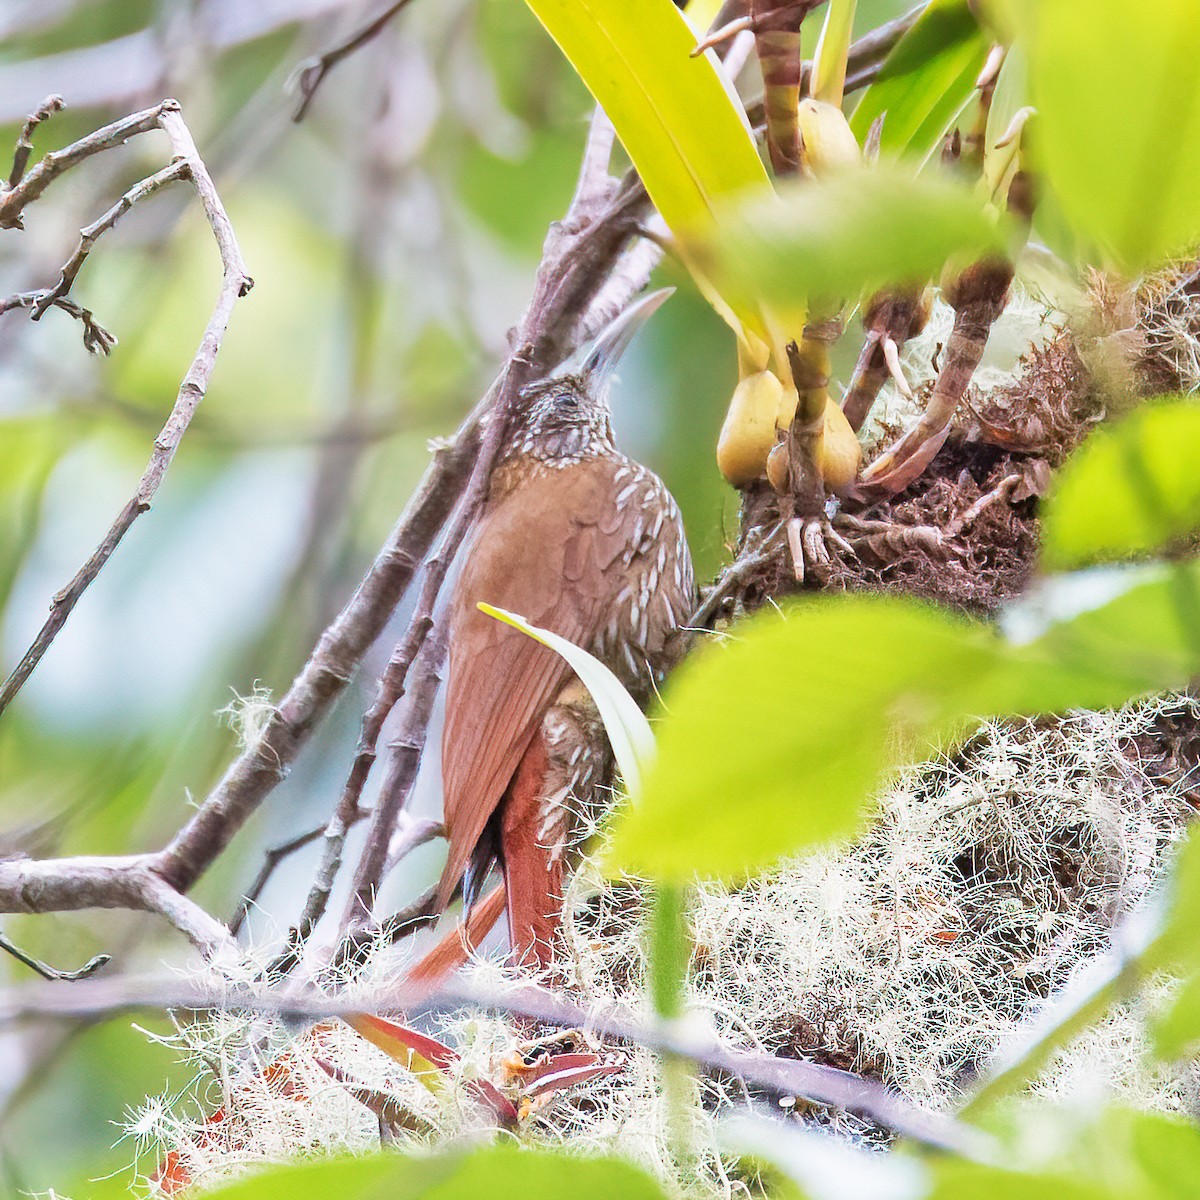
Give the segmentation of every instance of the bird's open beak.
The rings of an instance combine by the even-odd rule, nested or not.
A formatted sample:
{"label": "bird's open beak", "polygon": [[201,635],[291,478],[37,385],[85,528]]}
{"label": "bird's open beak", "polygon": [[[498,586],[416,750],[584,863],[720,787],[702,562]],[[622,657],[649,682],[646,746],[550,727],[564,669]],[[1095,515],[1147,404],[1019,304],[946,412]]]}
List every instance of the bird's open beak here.
{"label": "bird's open beak", "polygon": [[597,394],[603,393],[627,347],[652,314],[672,295],[675,288],[667,287],[655,291],[634,302],[621,313],[590,342],[569,359],[555,375],[570,374],[584,377]]}

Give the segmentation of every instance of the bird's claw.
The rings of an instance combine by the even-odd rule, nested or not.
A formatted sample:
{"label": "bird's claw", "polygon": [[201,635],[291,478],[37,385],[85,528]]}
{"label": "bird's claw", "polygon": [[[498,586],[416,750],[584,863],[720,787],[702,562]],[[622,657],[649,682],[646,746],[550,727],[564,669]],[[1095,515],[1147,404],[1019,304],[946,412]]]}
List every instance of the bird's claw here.
{"label": "bird's claw", "polygon": [[854,547],[834,528],[831,518],[823,514],[816,518],[792,517],[787,524],[787,539],[792,558],[795,577],[798,583],[804,583],[809,576],[818,581],[827,577],[833,561],[831,547],[842,554],[855,557]]}

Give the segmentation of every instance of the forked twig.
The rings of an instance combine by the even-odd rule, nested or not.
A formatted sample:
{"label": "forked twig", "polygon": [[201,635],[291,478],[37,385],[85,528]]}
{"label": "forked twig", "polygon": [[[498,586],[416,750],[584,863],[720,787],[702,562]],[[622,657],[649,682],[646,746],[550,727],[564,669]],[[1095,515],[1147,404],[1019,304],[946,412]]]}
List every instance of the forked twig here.
{"label": "forked twig", "polygon": [[[165,100],[153,108],[118,121],[60,151],[48,154],[13,188],[0,196],[0,228],[20,228],[22,208],[40,195],[55,177],[92,155],[119,144],[138,133],[160,127],[171,140],[173,164],[146,182],[147,190],[137,196],[137,187],[82,235],[80,247],[64,269],[67,287],[90,250],[89,229],[98,236],[138,199],[174,178],[187,178],[193,184],[215,236],[224,269],[221,290],[198,349],[178,391],[172,410],[155,441],[151,458],[133,496],[121,510],[100,543],[69,583],[52,598],[49,616],[25,654],[0,689],[0,714],[18,693],[65,624],[77,602],[107,562],[138,516],[148,510],[194,413],[204,397],[234,304],[253,287],[225,209],[174,100]],[[61,304],[66,287],[55,286],[47,303]]]}
{"label": "forked twig", "polygon": [[301,95],[301,100],[293,115],[293,121],[298,122],[303,120],[314,97],[325,77],[332,68],[366,44],[375,39],[401,10],[406,7],[410,0],[396,0],[381,13],[335,46],[319,55],[304,61],[296,68],[292,78]]}

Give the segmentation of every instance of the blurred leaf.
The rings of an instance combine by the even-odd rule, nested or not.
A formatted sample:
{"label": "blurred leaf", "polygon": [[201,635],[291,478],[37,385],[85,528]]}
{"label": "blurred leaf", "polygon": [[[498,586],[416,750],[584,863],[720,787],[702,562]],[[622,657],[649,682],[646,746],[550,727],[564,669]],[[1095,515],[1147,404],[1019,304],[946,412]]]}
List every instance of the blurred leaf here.
{"label": "blurred leaf", "polygon": [[[1155,690],[1183,687],[1200,669],[1195,622],[1182,620],[1180,599],[1189,590],[1200,589],[1200,566],[1193,564],[1170,570],[1158,565],[1123,570],[1083,572],[1050,579],[1006,612],[1003,623],[1011,631],[1016,626],[1015,615],[1031,606],[1049,605],[1041,623],[1010,649],[997,673],[983,682],[968,702],[973,711],[1012,712],[1062,711],[1071,707],[1099,708],[1119,705],[1131,698]],[[1059,613],[1052,612],[1056,602],[1064,605]]]}
{"label": "blurred leaf", "polygon": [[654,736],[646,719],[636,703],[609,668],[589,653],[561,636],[532,625],[520,616],[480,602],[481,611],[517,629],[559,654],[573,669],[588,689],[599,711],[626,789],[632,793],[640,791],[642,778],[655,756]]}
{"label": "blurred leaf", "polygon": [[1044,561],[1052,570],[1153,551],[1200,528],[1200,405],[1189,401],[1144,407],[1117,425],[1095,432],[1062,468],[1044,505],[1042,530]]}
{"label": "blurred leaf", "polygon": [[1194,66],[1200,59],[1200,11],[1193,0],[1161,0],[1132,7],[1123,0],[1009,0],[1007,7],[1028,57],[1031,100],[1038,110],[1035,148],[1040,165],[1052,183],[1069,218],[1107,251],[1121,268],[1133,272],[1193,246],[1200,232],[1200,78]]}
{"label": "blurred leaf", "polygon": [[1158,969],[1168,970],[1177,974],[1190,974],[1200,971],[1200,941],[1195,934],[1200,922],[1200,831],[1194,829],[1181,846],[1174,862],[1168,884],[1167,912],[1154,965]]}
{"label": "blurred leaf", "polygon": [[1154,1054],[1161,1060],[1172,1061],[1193,1053],[1200,1044],[1200,974],[1187,980],[1167,1011],[1154,1024],[1152,1030]]}
{"label": "blurred leaf", "polygon": [[879,165],[845,171],[821,181],[806,180],[780,191],[780,197],[748,202],[725,221],[722,236],[703,248],[702,265],[712,262],[712,275],[731,295],[754,296],[785,306],[793,305],[804,296],[845,297],[900,281],[920,281],[936,276],[949,258],[959,255],[977,257],[1002,245],[997,227],[986,217],[977,198],[947,178],[914,177],[900,166]]}
{"label": "blurred leaf", "polygon": [[[553,37],[611,121],[659,213],[678,237],[685,231],[703,235],[716,233],[715,209],[721,200],[746,191],[767,191],[771,188],[739,100],[715,67],[710,54],[689,58],[697,40],[682,13],[668,0],[649,0],[633,6],[625,0],[526,0],[532,10]],[[761,319],[753,302],[736,309],[736,316],[754,332],[762,334]]]}
{"label": "blurred leaf", "polygon": [[801,849],[854,833],[885,773],[932,739],[963,733],[975,718],[1115,705],[1152,690],[1182,686],[1200,671],[1200,655],[1191,626],[1180,621],[1177,591],[1180,575],[1200,589],[1200,563],[1172,572],[1137,574],[1079,604],[1061,620],[1050,619],[1023,644],[1008,643],[984,627],[912,600],[867,596],[815,600],[745,621],[726,642],[700,647],[671,679],[665,697],[667,714],[655,727],[659,751],[640,795],[615,818],[610,853],[613,867],[681,883],[698,873],[734,880]]}
{"label": "blurred leaf", "polygon": [[665,699],[667,714],[656,726],[659,753],[639,797],[616,818],[610,851],[614,866],[682,883],[699,873],[735,879],[788,853],[856,830],[879,777],[904,753],[896,728],[920,734],[944,711],[946,680],[963,681],[992,667],[995,639],[985,630],[915,601],[862,596],[795,605],[781,613],[763,613],[743,623],[727,642],[700,647],[672,676]]}
{"label": "blurred leaf", "polygon": [[205,1193],[214,1200],[376,1200],[538,1200],[560,1196],[578,1200],[664,1200],[665,1192],[648,1174],[626,1162],[500,1145],[465,1154],[453,1153],[429,1157],[384,1154],[274,1168]]}
{"label": "blurred leaf", "polygon": [[[1128,1128],[1132,1161],[1131,1165],[1143,1179],[1146,1193],[1162,1200],[1190,1200],[1195,1196],[1197,1183],[1200,1178],[1200,1131],[1194,1121],[1157,1113],[1120,1112],[1117,1119]],[[1105,1136],[1110,1130],[1102,1129],[1102,1140],[1115,1154],[1110,1153],[1108,1165],[1116,1169],[1124,1165],[1125,1140],[1117,1137]],[[1134,1189],[1130,1187],[1124,1194],[1131,1194]]]}
{"label": "blurred leaf", "polygon": [[1065,1171],[1059,1174],[1033,1174],[943,1156],[929,1164],[933,1173],[933,1186],[925,1195],[925,1200],[961,1200],[966,1197],[977,1197],[981,1200],[1109,1200],[1113,1193],[1094,1181],[1082,1179]]}
{"label": "blurred leaf", "polygon": [[851,117],[851,126],[861,145],[874,121],[885,113],[880,150],[886,154],[909,154],[925,160],[939,145],[945,133],[974,93],[976,79],[987,55],[990,39],[979,27],[968,0],[931,0],[919,19],[890,52],[877,79],[865,90]]}

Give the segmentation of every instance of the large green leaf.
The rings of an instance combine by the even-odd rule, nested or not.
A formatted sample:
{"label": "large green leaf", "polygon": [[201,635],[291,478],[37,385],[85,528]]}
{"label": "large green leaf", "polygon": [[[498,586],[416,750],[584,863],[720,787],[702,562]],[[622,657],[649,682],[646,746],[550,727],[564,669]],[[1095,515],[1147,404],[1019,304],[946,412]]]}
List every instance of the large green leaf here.
{"label": "large green leaf", "polygon": [[727,295],[757,296],[785,307],[793,307],[806,296],[844,297],[887,284],[935,277],[952,255],[975,256],[1001,248],[1001,235],[970,191],[949,179],[916,177],[898,166],[883,164],[844,171],[822,180],[807,180],[780,191],[780,198],[767,197],[745,203],[725,221],[721,236],[705,247],[702,259]]}
{"label": "large green leaf", "polygon": [[664,1200],[664,1191],[648,1174],[625,1162],[494,1145],[468,1154],[452,1153],[422,1158],[389,1154],[326,1161],[274,1168],[204,1194],[215,1200],[368,1200],[531,1200],[542,1197],[569,1197],[573,1200],[609,1200],[616,1195],[631,1200]]}
{"label": "large green leaf", "polygon": [[671,679],[665,700],[668,714],[656,725],[659,753],[640,796],[618,816],[610,849],[614,865],[682,883],[697,872],[734,878],[769,864],[783,854],[856,830],[875,784],[903,750],[897,731],[920,734],[945,711],[940,696],[946,680],[985,672],[993,665],[995,639],[985,631],[918,602],[866,597],[809,603],[754,617],[727,640],[699,648]]}
{"label": "large green leaf", "polygon": [[[709,54],[690,58],[697,38],[671,0],[526,0],[530,8],[546,28],[612,122],[657,209],[677,237],[687,233],[710,234],[715,231],[714,209],[723,200],[745,191],[769,190],[770,184],[739,101],[716,70]],[[752,329],[761,333],[761,317],[751,304],[736,314]]]}
{"label": "large green leaf", "polygon": [[1086,578],[1064,582],[1066,609],[1058,620],[1052,597],[1039,624],[1024,623],[1021,641],[1009,641],[980,626],[916,601],[864,596],[817,600],[756,617],[723,642],[700,648],[672,678],[665,696],[667,713],[656,727],[658,753],[641,795],[617,815],[609,857],[613,867],[681,883],[697,873],[735,880],[806,847],[854,832],[889,769],[916,750],[966,729],[979,717],[1115,705],[1152,690],[1182,686],[1200,671],[1196,631],[1178,606],[1180,580],[1200,589],[1200,564],[1168,570],[1136,571],[1097,584]]}
{"label": "large green leaf", "polygon": [[1062,1173],[1031,1174],[997,1165],[984,1164],[947,1156],[931,1164],[933,1184],[923,1200],[963,1200],[967,1197],[975,1197],[981,1200],[1113,1200],[1112,1193],[1097,1182]]}
{"label": "large green leaf", "polygon": [[1142,408],[1121,423],[1094,433],[1062,469],[1045,504],[1043,527],[1044,560],[1054,570],[1157,550],[1171,541],[1200,530],[1200,404],[1184,401]]}
{"label": "large green leaf", "polygon": [[1035,144],[1040,165],[1052,184],[1068,217],[1125,269],[1134,272],[1192,247],[1200,234],[1200,94],[1200,9],[1194,0],[1160,0],[1132,6],[1125,0],[1008,0],[1009,14],[1028,57],[1031,100],[1038,110]]}
{"label": "large green leaf", "polygon": [[893,49],[876,80],[866,89],[851,117],[851,126],[861,144],[875,119],[884,114],[881,151],[891,154],[906,154],[925,159],[939,146],[943,135],[972,96],[976,79],[987,55],[989,40],[977,23],[968,0],[932,0],[920,17]]}
{"label": "large green leaf", "polygon": [[697,38],[671,0],[645,0],[633,6],[625,0],[527,0],[530,8],[552,36],[611,121],[661,215],[674,232],[711,226],[714,205],[721,199],[747,189],[770,187],[744,113],[707,56],[689,57]]}

